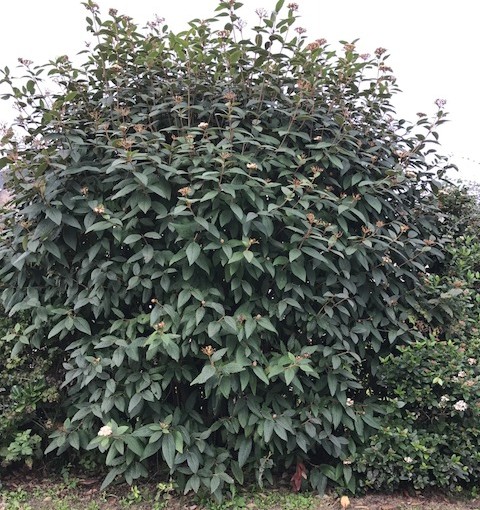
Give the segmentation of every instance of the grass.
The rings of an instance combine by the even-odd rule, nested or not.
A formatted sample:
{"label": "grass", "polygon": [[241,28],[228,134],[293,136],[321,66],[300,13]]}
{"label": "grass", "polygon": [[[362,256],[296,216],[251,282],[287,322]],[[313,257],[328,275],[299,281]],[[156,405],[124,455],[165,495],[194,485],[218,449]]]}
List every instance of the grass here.
{"label": "grass", "polygon": [[[338,498],[332,495],[321,497],[311,493],[293,493],[283,489],[276,489],[260,492],[243,492],[230,499],[220,503],[188,497],[173,496],[171,484],[145,484],[129,487],[124,485],[105,491],[99,491],[100,481],[77,478],[68,478],[61,480],[32,478],[14,481],[8,479],[0,489],[0,510],[332,510],[342,510]],[[404,494],[394,495],[371,495],[351,499],[349,510],[480,510],[480,500],[457,499],[453,500],[439,495],[426,497],[421,495],[411,496]]]}

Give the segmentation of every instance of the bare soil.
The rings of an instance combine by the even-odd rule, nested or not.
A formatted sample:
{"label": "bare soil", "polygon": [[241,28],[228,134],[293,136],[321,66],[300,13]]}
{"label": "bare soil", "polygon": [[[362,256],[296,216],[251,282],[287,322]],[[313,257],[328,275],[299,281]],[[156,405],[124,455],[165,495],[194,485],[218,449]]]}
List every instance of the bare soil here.
{"label": "bare soil", "polygon": [[[37,474],[16,473],[0,481],[0,510],[124,510],[128,509],[145,510],[222,510],[323,510],[342,509],[339,498],[331,495],[320,497],[311,495],[306,499],[282,489],[242,495],[243,503],[239,506],[233,502],[226,502],[221,505],[206,502],[201,504],[192,497],[175,496],[154,500],[153,496],[158,492],[155,483],[139,483],[138,488],[141,494],[137,499],[133,497],[131,488],[123,484],[100,492],[101,478],[76,477],[71,479],[55,479]],[[351,497],[347,510],[480,510],[480,498],[473,499],[453,498],[440,494],[416,495],[398,494],[372,494],[361,497]]]}

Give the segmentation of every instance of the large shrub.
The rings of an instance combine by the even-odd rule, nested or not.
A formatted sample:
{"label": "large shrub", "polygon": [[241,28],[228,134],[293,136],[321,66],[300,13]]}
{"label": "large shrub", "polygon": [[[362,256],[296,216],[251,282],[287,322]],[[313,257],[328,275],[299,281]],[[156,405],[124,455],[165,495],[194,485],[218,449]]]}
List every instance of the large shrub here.
{"label": "large shrub", "polygon": [[[8,186],[15,195],[14,209],[5,214],[2,246],[3,304],[12,313],[27,310],[32,322],[26,333],[32,347],[55,346],[70,353],[64,368],[69,397],[66,423],[53,434],[49,450],[98,449],[110,470],[105,484],[121,474],[130,482],[154,469],[170,474],[183,491],[206,489],[219,496],[225,486],[255,477],[260,484],[296,467],[295,488],[306,478],[318,489],[324,489],[328,477],[354,491],[356,485],[348,459],[377,426],[377,406],[367,392],[381,357],[415,333],[408,320],[425,288],[420,275],[441,253],[435,225],[436,199],[430,191],[433,171],[441,170],[444,161],[431,148],[426,158],[426,137],[394,118],[390,97],[397,90],[382,47],[372,56],[357,54],[354,43],[346,43],[337,54],[322,40],[308,42],[300,27],[294,29],[296,5],[291,3],[284,18],[279,15],[284,2],[280,0],[271,15],[259,10],[251,39],[244,34],[235,1],[221,3],[212,21],[191,21],[188,30],[178,35],[154,22],[147,33],[140,33],[130,19],[110,10],[110,19],[102,21],[94,3],[88,2],[88,26],[99,39],[78,69],[65,57],[39,68],[23,60],[25,83],[19,85],[5,68],[3,82],[13,86],[11,95],[31,115],[23,120],[27,138],[20,142],[11,134],[2,163],[10,168]],[[42,93],[41,76],[47,74],[62,89],[49,98]],[[443,119],[442,102],[431,123],[423,114],[418,121],[430,134]]]}

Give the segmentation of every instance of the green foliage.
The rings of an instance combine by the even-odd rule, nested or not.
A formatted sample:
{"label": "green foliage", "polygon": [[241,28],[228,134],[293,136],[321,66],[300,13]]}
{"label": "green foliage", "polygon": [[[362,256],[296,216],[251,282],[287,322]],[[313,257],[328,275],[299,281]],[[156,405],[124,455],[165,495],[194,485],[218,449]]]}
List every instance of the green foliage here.
{"label": "green foliage", "polygon": [[478,485],[480,470],[480,455],[478,451],[480,400],[479,358],[480,341],[478,337],[480,322],[480,244],[477,239],[480,216],[476,197],[467,190],[448,187],[441,190],[440,228],[449,239],[445,260],[434,268],[434,272],[425,276],[427,285],[426,300],[416,326],[427,338],[400,348],[385,358],[379,370],[377,382],[382,386],[379,393],[388,403],[381,429],[372,437],[355,461],[355,470],[360,473],[359,479],[364,487],[393,491],[404,484],[420,489],[439,487],[451,491]]}
{"label": "green foliage", "polygon": [[[454,314],[450,322],[451,336],[466,339],[470,336],[477,336],[480,323],[480,245],[478,234],[480,227],[480,214],[478,196],[473,189],[463,187],[457,188],[449,187],[443,189],[440,198],[440,211],[443,220],[441,228],[451,241],[444,261],[437,272],[441,282],[449,286],[446,291],[450,298],[453,293],[458,306],[464,306],[459,312]],[[440,294],[443,300],[445,296]]]}
{"label": "green foliage", "polygon": [[40,456],[41,452],[40,445],[41,441],[41,437],[36,434],[32,435],[32,429],[28,429],[24,431],[17,433],[13,441],[9,444],[7,448],[0,450],[0,455],[3,459],[2,464],[9,464],[14,462],[23,461],[29,465],[32,465],[34,456]]}
{"label": "green foliage", "polygon": [[[10,96],[29,113],[24,140],[8,135],[2,165],[8,165],[8,186],[15,198],[5,216],[0,253],[3,303],[11,314],[25,311],[32,318],[24,334],[31,349],[59,348],[70,356],[63,366],[68,398],[64,426],[53,433],[48,451],[100,451],[109,470],[104,486],[121,474],[129,483],[156,470],[172,478],[183,492],[209,492],[219,499],[224,491],[253,478],[261,485],[305,462],[308,481],[322,492],[329,479],[353,492],[357,486],[348,460],[379,425],[377,414],[383,410],[369,390],[382,356],[417,333],[408,321],[425,291],[421,274],[442,255],[442,241],[437,234],[434,172],[442,173],[445,163],[427,138],[444,119],[442,106],[431,121],[422,115],[415,127],[394,119],[389,97],[397,91],[381,47],[372,58],[359,56],[351,43],[336,53],[321,39],[308,44],[300,29],[292,34],[295,18],[293,7],[281,18],[282,0],[270,16],[260,14],[252,39],[244,38],[234,2],[222,2],[213,21],[191,21],[189,30],[177,35],[155,23],[143,34],[128,18],[111,11],[111,19],[102,22],[95,4],[87,1],[89,28],[99,41],[86,55],[85,65],[76,69],[66,56],[39,68],[23,61],[24,85],[18,83],[5,68],[2,82],[12,87]],[[41,93],[43,75],[54,79],[61,89],[50,98]]]}
{"label": "green foliage", "polygon": [[5,510],[32,510],[32,507],[26,502],[29,500],[29,496],[28,492],[22,489],[18,489],[14,491],[10,491],[6,493],[2,493],[2,504],[5,505]]}
{"label": "green foliage", "polygon": [[24,333],[26,319],[21,316],[22,321],[17,323],[3,314],[0,318],[0,455],[2,468],[14,462],[24,461],[30,467],[35,458],[40,456],[39,446],[42,438],[46,438],[57,414],[54,408],[59,397],[58,389],[61,383],[54,377],[52,368],[55,357],[49,349],[33,349],[28,346],[28,340]]}
{"label": "green foliage", "polygon": [[427,337],[429,332],[442,338],[458,340],[466,340],[472,336],[477,337],[480,320],[480,244],[478,240],[478,230],[480,226],[478,199],[469,188],[446,186],[439,191],[440,207],[438,216],[439,228],[444,238],[447,242],[444,259],[433,265],[424,276],[426,291],[419,312],[416,316],[416,328]]}
{"label": "green foliage", "polygon": [[480,340],[471,340],[466,344],[441,341],[433,338],[407,347],[398,348],[400,352],[385,359],[379,371],[379,379],[385,387],[389,396],[390,408],[382,427],[369,441],[368,445],[355,460],[354,469],[362,475],[358,477],[363,487],[381,490],[395,490],[403,486],[412,486],[417,489],[435,487],[453,491],[462,486],[478,485],[480,469],[480,454],[478,450],[480,405],[479,395],[480,385],[478,358]]}
{"label": "green foliage", "polygon": [[422,310],[422,318],[417,324],[422,331],[434,330],[436,334],[446,338],[461,339],[465,340],[472,336],[477,336],[480,323],[480,245],[476,235],[461,236],[451,239],[451,243],[446,250],[446,261],[431,274],[425,275],[425,280],[427,285],[426,300]]}
{"label": "green foliage", "polygon": [[221,503],[217,503],[206,500],[202,506],[207,510],[239,510],[253,508],[260,510],[266,510],[280,508],[283,510],[311,510],[323,508],[319,501],[318,497],[311,493],[297,494],[281,490],[277,490],[266,493],[242,493]]}
{"label": "green foliage", "polygon": [[455,186],[443,186],[439,193],[440,221],[441,228],[445,234],[451,236],[452,239],[456,239],[462,236],[472,236],[476,235],[480,226],[479,201],[478,192],[474,186],[461,185]]}

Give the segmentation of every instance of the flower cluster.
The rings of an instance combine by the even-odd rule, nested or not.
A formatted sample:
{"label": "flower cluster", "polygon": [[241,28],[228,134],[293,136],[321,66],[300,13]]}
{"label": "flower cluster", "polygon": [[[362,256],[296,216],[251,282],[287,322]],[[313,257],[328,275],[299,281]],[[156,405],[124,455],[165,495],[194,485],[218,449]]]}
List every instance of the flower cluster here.
{"label": "flower cluster", "polygon": [[153,29],[157,28],[164,23],[165,19],[166,18],[161,18],[157,15],[156,14],[154,20],[147,22],[147,26],[151,29]]}
{"label": "flower cluster", "polygon": [[23,65],[27,67],[34,63],[32,62],[34,61],[23,58],[18,58],[18,62]]}
{"label": "flower cluster", "polygon": [[102,426],[98,432],[97,436],[107,437],[111,436],[113,433],[111,426],[107,425],[103,426]]}
{"label": "flower cluster", "polygon": [[231,102],[235,101],[236,97],[236,95],[234,92],[230,91],[229,91],[225,93],[223,97],[225,99],[229,102],[231,103]]}
{"label": "flower cluster", "polygon": [[260,19],[263,19],[268,16],[268,12],[263,8],[259,8],[255,10],[255,12]]}
{"label": "flower cluster", "polygon": [[459,411],[463,411],[467,410],[468,406],[468,404],[463,400],[459,400],[453,406],[455,410]]}
{"label": "flower cluster", "polygon": [[191,192],[192,191],[190,187],[186,186],[188,187],[184,187],[178,190],[179,194],[183,196],[184,197],[188,196]]}
{"label": "flower cluster", "polygon": [[227,39],[230,35],[230,31],[226,30],[220,30],[222,31],[218,31],[218,34],[219,38],[223,39]]}
{"label": "flower cluster", "polygon": [[376,49],[374,53],[379,58],[388,50],[384,49],[386,48],[380,47]]}

